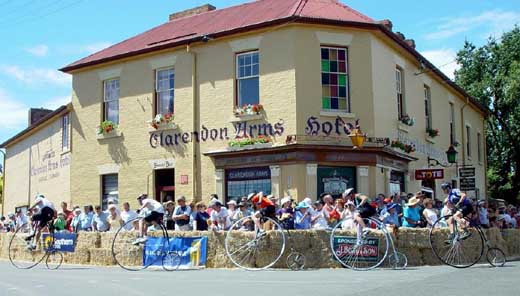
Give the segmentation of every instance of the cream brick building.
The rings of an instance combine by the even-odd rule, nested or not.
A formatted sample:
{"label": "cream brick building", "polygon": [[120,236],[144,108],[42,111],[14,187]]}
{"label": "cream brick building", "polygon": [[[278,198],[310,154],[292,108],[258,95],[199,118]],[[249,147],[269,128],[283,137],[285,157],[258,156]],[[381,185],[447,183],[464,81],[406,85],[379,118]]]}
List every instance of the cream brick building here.
{"label": "cream brick building", "polygon": [[[237,198],[251,190],[263,190],[278,196],[289,195],[299,200],[307,196],[314,199],[324,191],[339,192],[349,186],[373,196],[379,193],[415,192],[429,186],[440,199],[440,180],[415,180],[416,170],[427,169],[429,156],[446,165],[446,151],[451,144],[458,142],[458,164],[474,166],[476,189],[468,195],[483,198],[486,189],[485,168],[484,109],[415,50],[412,42],[391,31],[391,23],[375,21],[333,0],[319,0],[263,0],[216,11],[209,5],[178,16],[172,15],[167,23],[80,60],[61,69],[73,76],[71,125],[74,144],[70,171],[72,203],[79,205],[105,202],[110,196],[135,203],[135,197],[143,192],[162,200],[169,196],[184,195],[193,200],[207,200],[215,192],[223,199]],[[354,148],[343,126],[343,122],[352,123],[357,119],[370,140],[361,148]],[[272,143],[229,148],[230,142],[246,136],[266,136]],[[157,130],[148,123],[158,114],[172,112],[175,125]],[[254,115],[235,115],[235,108],[244,103],[262,104],[264,110]],[[117,129],[105,135],[97,135],[98,126],[107,118],[118,122]],[[443,170],[444,180],[459,183],[456,167],[434,167]],[[396,141],[415,146],[416,151],[409,153],[389,145],[387,141]],[[407,115],[416,119],[413,126],[404,125],[399,119]],[[427,134],[427,128],[439,130],[439,137],[431,138]]]}
{"label": "cream brick building", "polygon": [[37,194],[43,194],[57,206],[63,201],[70,203],[70,177],[71,143],[69,113],[72,106],[68,105],[59,108],[33,123],[26,129],[0,145],[1,147],[6,149],[5,172],[5,198],[2,207],[2,215],[13,212],[18,208],[23,209],[28,207]]}

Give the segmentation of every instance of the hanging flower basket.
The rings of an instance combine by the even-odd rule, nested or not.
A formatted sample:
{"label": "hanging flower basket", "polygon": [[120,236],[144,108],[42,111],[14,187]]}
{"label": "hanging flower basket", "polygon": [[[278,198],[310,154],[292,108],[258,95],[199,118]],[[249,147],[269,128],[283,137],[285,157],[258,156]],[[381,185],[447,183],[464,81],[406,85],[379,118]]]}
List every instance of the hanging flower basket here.
{"label": "hanging flower basket", "polygon": [[437,129],[427,129],[426,131],[429,137],[434,138],[438,136],[439,136],[439,130]]}
{"label": "hanging flower basket", "polygon": [[407,144],[402,142],[398,140],[393,140],[391,143],[391,147],[400,149],[401,150],[407,153],[411,153],[415,151],[415,147],[412,145]]}

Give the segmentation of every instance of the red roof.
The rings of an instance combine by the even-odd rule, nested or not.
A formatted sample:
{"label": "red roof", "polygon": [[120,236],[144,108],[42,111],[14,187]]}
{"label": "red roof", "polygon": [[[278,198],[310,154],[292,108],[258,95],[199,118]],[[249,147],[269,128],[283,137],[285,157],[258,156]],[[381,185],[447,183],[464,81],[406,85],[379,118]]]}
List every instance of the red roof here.
{"label": "red roof", "polygon": [[202,36],[218,35],[251,29],[259,26],[297,19],[317,19],[356,23],[375,24],[374,20],[335,0],[260,0],[254,2],[180,18],[173,20],[126,40],[72,63],[60,70],[65,72],[121,58],[171,47],[192,41],[200,40]]}

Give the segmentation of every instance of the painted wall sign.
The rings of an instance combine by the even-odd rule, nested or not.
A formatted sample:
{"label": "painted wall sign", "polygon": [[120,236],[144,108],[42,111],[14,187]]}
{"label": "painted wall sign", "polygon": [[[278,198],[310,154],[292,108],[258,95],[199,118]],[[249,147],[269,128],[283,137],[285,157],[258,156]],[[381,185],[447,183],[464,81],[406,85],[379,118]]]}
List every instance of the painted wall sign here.
{"label": "painted wall sign", "polygon": [[152,169],[156,170],[163,169],[174,168],[175,166],[175,159],[157,159],[155,160],[150,160],[149,162]]}
{"label": "painted wall sign", "polygon": [[281,118],[279,121],[273,124],[268,123],[256,124],[248,124],[248,122],[238,122],[233,124],[235,134],[231,135],[227,127],[221,128],[209,128],[204,125],[197,131],[177,133],[171,134],[167,132],[154,132],[150,134],[149,143],[152,148],[156,148],[160,146],[166,147],[187,144],[191,142],[195,142],[218,141],[251,137],[266,136],[281,136],[284,132],[284,122]]}
{"label": "painted wall sign", "polygon": [[39,159],[32,159],[37,165],[32,165],[30,171],[31,177],[37,177],[39,182],[43,182],[54,179],[60,176],[60,169],[70,166],[70,154],[61,155],[52,150],[49,150],[42,155]]}
{"label": "painted wall sign", "polygon": [[344,120],[338,116],[334,122],[326,121],[322,122],[316,117],[308,117],[307,124],[305,131],[306,134],[316,136],[322,134],[326,136],[330,136],[331,134],[335,134],[339,135],[343,134],[347,135],[351,133],[346,126]]}
{"label": "painted wall sign", "polygon": [[270,168],[268,167],[261,167],[257,168],[235,169],[227,170],[227,176],[226,180],[229,181],[236,181],[251,180],[266,179],[270,179]]}
{"label": "painted wall sign", "polygon": [[444,170],[442,169],[425,169],[423,170],[416,170],[415,173],[415,179],[418,180],[438,179],[444,179]]}
{"label": "painted wall sign", "polygon": [[466,167],[462,168],[459,168],[459,177],[462,178],[474,178],[475,176],[475,168],[473,167]]}
{"label": "painted wall sign", "polygon": [[424,143],[424,142],[414,138],[410,138],[405,132],[398,131],[398,140],[406,144],[415,146],[415,153],[421,154],[427,156],[437,159],[443,163],[447,163],[447,158],[446,153],[435,148],[432,144]]}

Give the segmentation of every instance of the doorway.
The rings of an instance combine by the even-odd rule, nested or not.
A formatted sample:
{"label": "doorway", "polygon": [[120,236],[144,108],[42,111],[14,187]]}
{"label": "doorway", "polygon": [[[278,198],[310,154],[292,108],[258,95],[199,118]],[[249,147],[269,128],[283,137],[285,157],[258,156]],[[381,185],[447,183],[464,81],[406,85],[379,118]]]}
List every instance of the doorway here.
{"label": "doorway", "polygon": [[175,169],[163,169],[154,171],[155,189],[155,199],[162,203],[171,200],[173,201],[175,196]]}

